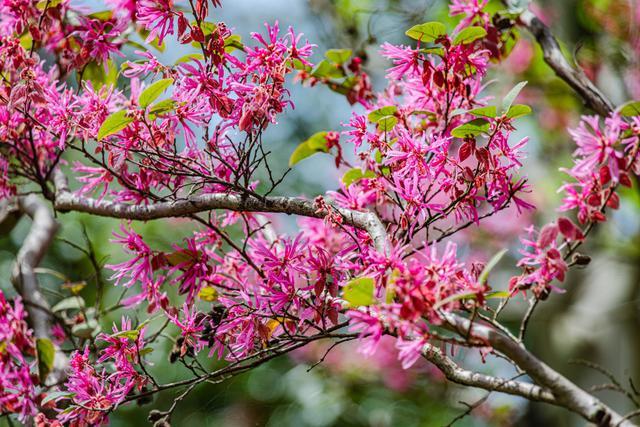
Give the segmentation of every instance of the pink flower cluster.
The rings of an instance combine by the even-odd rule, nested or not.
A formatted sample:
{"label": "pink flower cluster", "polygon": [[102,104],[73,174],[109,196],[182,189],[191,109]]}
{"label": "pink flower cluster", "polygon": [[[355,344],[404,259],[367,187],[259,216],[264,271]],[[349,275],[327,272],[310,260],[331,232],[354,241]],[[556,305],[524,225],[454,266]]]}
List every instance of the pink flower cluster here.
{"label": "pink flower cluster", "polygon": [[[102,349],[100,358],[96,361],[98,365],[91,360],[89,348],[74,352],[70,359],[70,374],[64,386],[69,394],[61,396],[58,400],[69,404],[68,408],[62,411],[57,418],[60,422],[80,427],[106,424],[108,420],[108,414],[115,409],[133,392],[142,390],[147,382],[147,378],[136,370],[136,365],[140,363],[147,363],[141,361],[141,355],[145,345],[144,338],[145,328],[132,329],[131,321],[123,317],[120,330],[114,325],[112,335],[103,334],[98,337],[98,341],[102,341],[105,345]],[[100,366],[108,363],[113,365],[113,372],[109,373],[106,368]]]}
{"label": "pink flower cluster", "polygon": [[36,374],[31,373],[36,364],[34,359],[36,350],[34,337],[26,322],[26,312],[19,298],[11,302],[6,300],[4,293],[0,290],[0,413],[17,413],[21,421],[26,421],[28,416],[36,415],[37,410],[36,401],[39,393],[37,389],[39,381]]}
{"label": "pink flower cluster", "polygon": [[[640,120],[635,116],[626,121],[619,113],[613,113],[602,122],[597,116],[584,116],[577,128],[568,130],[577,145],[574,155],[575,166],[570,169],[562,169],[574,180],[565,184],[559,189],[564,195],[560,211],[575,211],[579,224],[586,226],[584,230],[567,218],[562,216],[556,221],[543,227],[535,240],[533,227],[528,229],[529,237],[522,240],[525,246],[524,256],[518,265],[524,268],[523,274],[511,279],[511,289],[527,289],[533,285],[538,294],[550,286],[553,279],[563,282],[567,266],[566,258],[573,252],[572,245],[583,240],[590,224],[606,221],[606,209],[618,209],[620,200],[617,190],[619,185],[630,187],[632,183],[631,176],[640,173],[638,157],[640,130]],[[563,242],[558,243],[558,237],[562,237]]]}

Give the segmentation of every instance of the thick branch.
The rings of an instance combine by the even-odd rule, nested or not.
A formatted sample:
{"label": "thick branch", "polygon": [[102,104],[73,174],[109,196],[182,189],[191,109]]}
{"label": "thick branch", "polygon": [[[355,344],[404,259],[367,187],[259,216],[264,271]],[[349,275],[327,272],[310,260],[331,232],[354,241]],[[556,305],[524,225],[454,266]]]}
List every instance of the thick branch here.
{"label": "thick branch", "polygon": [[602,116],[606,116],[614,110],[613,104],[608,99],[586,76],[581,70],[571,65],[562,53],[558,42],[548,27],[534,14],[531,11],[527,10],[520,15],[519,20],[536,39],[542,49],[545,62],[555,71],[556,75],[572,87],[581,97],[587,106]]}
{"label": "thick branch", "polygon": [[[306,199],[290,197],[270,197],[260,198],[250,195],[242,195],[223,193],[206,194],[173,201],[155,203],[147,205],[132,205],[85,197],[69,192],[59,174],[56,180],[57,192],[54,205],[57,211],[76,211],[89,213],[94,215],[143,221],[170,217],[179,217],[200,212],[216,209],[223,209],[242,212],[282,213],[317,218],[324,218],[328,212],[318,209],[314,202]],[[374,212],[357,211],[333,206],[332,208],[341,214],[346,224],[366,231],[372,239],[376,250],[382,253],[386,252],[386,229]]]}
{"label": "thick branch", "polygon": [[[21,212],[26,214],[32,219],[32,226],[17,255],[12,274],[11,280],[14,286],[25,302],[30,322],[36,338],[49,338],[51,325],[49,315],[49,304],[41,293],[35,271],[36,267],[40,264],[48,249],[58,228],[57,224],[48,206],[35,195],[17,198],[17,209]],[[56,383],[64,378],[64,371],[67,361],[66,357],[58,348],[54,361],[54,368],[47,379],[49,383]]]}
{"label": "thick branch", "polygon": [[495,391],[523,397],[529,400],[538,401],[554,404],[557,404],[555,397],[550,391],[536,385],[522,382],[495,377],[463,369],[436,347],[430,344],[426,344],[422,349],[422,353],[424,357],[435,365],[449,380],[458,384],[480,388],[491,391]]}
{"label": "thick branch", "polygon": [[487,343],[510,359],[523,370],[538,384],[550,390],[556,400],[555,404],[566,408],[582,416],[589,421],[603,427],[608,426],[628,427],[635,425],[621,416],[598,399],[585,391],[537,358],[521,345],[492,328],[476,323],[471,323],[468,319],[452,314],[444,314],[446,320],[456,332],[463,336],[469,336]]}
{"label": "thick branch", "polygon": [[36,337],[49,337],[49,320],[46,312],[33,307],[48,307],[48,303],[39,290],[35,269],[39,265],[47,250],[57,230],[58,226],[46,205],[34,195],[18,198],[19,209],[28,215],[32,220],[32,226],[18,253],[12,273],[11,281],[27,303],[29,315]]}

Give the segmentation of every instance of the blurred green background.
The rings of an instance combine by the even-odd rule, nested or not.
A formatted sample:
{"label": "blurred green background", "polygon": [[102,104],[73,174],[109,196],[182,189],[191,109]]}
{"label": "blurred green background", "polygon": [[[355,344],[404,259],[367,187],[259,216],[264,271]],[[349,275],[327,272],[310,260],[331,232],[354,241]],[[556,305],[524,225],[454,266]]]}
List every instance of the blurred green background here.
{"label": "blurred green background", "polygon": [[[446,426],[467,409],[462,402],[472,403],[486,394],[482,391],[462,388],[447,383],[425,363],[404,372],[399,367],[389,344],[372,360],[363,359],[348,343],[332,351],[325,362],[309,370],[324,354],[323,344],[281,358],[225,382],[200,386],[181,403],[172,419],[173,426],[322,426]],[[640,220],[640,197],[637,187],[625,192],[621,207],[608,223],[598,228],[583,251],[594,259],[586,269],[572,271],[564,287],[568,292],[551,296],[533,317],[526,343],[535,354],[585,388],[610,381],[603,374],[570,362],[579,358],[603,365],[623,383],[640,383]],[[261,31],[263,22],[279,20],[282,27],[292,25],[318,46],[315,56],[330,48],[350,48],[365,59],[376,89],[384,88],[384,69],[388,64],[376,54],[382,42],[408,43],[403,31],[416,23],[438,20],[456,25],[447,15],[447,2],[432,0],[228,0],[211,12],[212,20],[224,21],[246,40],[250,31]],[[532,217],[538,224],[553,217],[560,200],[556,190],[565,178],[558,168],[569,165],[573,147],[565,128],[576,125],[583,108],[577,97],[542,63],[541,54],[529,36],[525,34],[510,60],[493,68],[487,93],[501,96],[520,80],[530,81],[521,97],[534,108],[534,114],[521,120],[514,139],[529,136],[527,171],[534,188],[534,201],[539,209]],[[634,66],[634,54],[627,42],[632,17],[627,0],[567,0],[537,4],[538,9],[564,43],[564,48],[618,105],[633,97],[622,71]],[[348,120],[351,108],[344,98],[323,87],[309,88],[290,85],[295,106],[265,133],[265,143],[273,153],[272,162],[284,171],[289,156],[297,144],[315,132],[339,127]],[[80,214],[60,215],[61,231],[43,266],[59,271],[73,281],[87,280],[82,296],[90,303],[95,299],[96,273],[86,256],[64,240],[86,247],[84,229],[101,263],[125,259],[121,249],[109,242],[119,222]],[[497,393],[455,426],[577,426],[585,423],[566,412]],[[328,155],[306,160],[289,175],[278,191],[283,194],[302,194],[311,197],[337,187],[340,175]],[[188,232],[190,226],[177,220],[133,225],[158,249],[167,248]],[[150,405],[123,407],[110,418],[113,426],[144,426],[149,409],[167,409],[180,390],[158,394]],[[26,219],[9,235],[0,237],[0,288],[11,295],[9,276],[12,261],[30,226]],[[474,244],[488,251],[508,245],[515,260],[518,234],[529,218],[508,218],[511,227],[497,240],[489,234],[473,230]],[[189,371],[177,364],[167,364],[171,343],[155,345],[149,369],[162,383],[186,377]],[[462,352],[456,356],[475,369],[507,376],[513,372],[506,364],[492,358],[484,365],[476,353]],[[632,409],[622,395],[604,390],[596,394],[622,412]],[[68,293],[54,276],[41,276],[53,302]],[[515,328],[527,304],[514,302],[503,318]],[[158,56],[169,64],[189,51],[169,48]],[[494,273],[493,288],[504,289],[512,270]],[[115,311],[101,321],[106,330],[123,311]],[[121,290],[110,286],[105,305],[116,300]],[[283,218],[279,226],[294,230],[295,223]],[[91,1],[85,3],[99,11],[105,6]],[[215,366],[203,355],[199,358],[205,366]],[[102,278],[108,282],[109,271],[102,271]]]}

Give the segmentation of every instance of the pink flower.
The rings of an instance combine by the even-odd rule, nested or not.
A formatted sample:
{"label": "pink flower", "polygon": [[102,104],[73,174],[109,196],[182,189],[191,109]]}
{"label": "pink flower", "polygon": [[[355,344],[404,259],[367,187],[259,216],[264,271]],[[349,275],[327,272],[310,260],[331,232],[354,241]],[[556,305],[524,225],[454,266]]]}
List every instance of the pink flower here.
{"label": "pink flower", "polygon": [[122,233],[121,235],[114,233],[115,238],[114,242],[123,245],[125,251],[133,255],[133,258],[119,264],[107,264],[105,267],[115,271],[112,280],[115,280],[117,286],[121,284],[125,287],[130,287],[137,282],[141,282],[144,288],[147,283],[151,281],[153,276],[152,257],[152,252],[140,236],[131,229],[121,225],[120,228]]}
{"label": "pink flower", "polygon": [[552,223],[544,226],[540,231],[536,240],[532,240],[535,235],[533,227],[527,229],[529,237],[521,239],[526,248],[521,251],[523,258],[519,261],[518,266],[526,267],[523,275],[515,280],[512,279],[511,287],[518,285],[524,286],[529,285],[536,285],[535,291],[539,292],[548,287],[558,290],[559,289],[551,286],[551,282],[555,279],[563,281],[568,268],[557,245],[557,239],[559,232],[559,227]]}
{"label": "pink flower", "polygon": [[123,75],[129,78],[142,77],[150,73],[156,73],[166,69],[151,52],[136,50],[134,53],[148,60],[141,62],[137,61],[133,62],[129,61],[125,62],[126,66],[123,72]]}
{"label": "pink flower", "polygon": [[16,413],[20,422],[26,422],[28,416],[33,416],[37,413],[36,396],[37,398],[36,384],[31,374],[31,369],[37,369],[36,361],[30,357],[35,354],[35,341],[33,337],[33,331],[29,329],[26,320],[27,315],[19,297],[11,303],[5,299],[4,293],[0,290],[0,342],[3,346],[0,356],[0,413]]}
{"label": "pink flower", "polygon": [[111,54],[115,54],[124,58],[124,55],[119,50],[124,41],[116,41],[126,27],[126,22],[122,21],[103,21],[99,19],[89,19],[82,17],[80,25],[77,30],[77,39],[81,44],[81,55],[89,59],[94,59],[101,63],[105,63],[105,70],[109,69],[106,64]]}
{"label": "pink flower", "polygon": [[568,130],[578,147],[573,155],[577,157],[576,164],[571,171],[574,176],[585,176],[604,164],[608,165],[611,169],[613,177],[616,181],[619,173],[618,161],[623,156],[622,151],[616,150],[616,144],[619,148],[622,134],[628,125],[617,114],[613,114],[605,119],[604,131],[600,129],[599,116],[583,116],[578,128]]}
{"label": "pink flower", "polygon": [[355,310],[349,310],[346,315],[350,318],[350,331],[359,332],[359,338],[361,341],[359,351],[368,356],[374,354],[382,336],[384,328],[380,320],[372,315]]}
{"label": "pink flower", "polygon": [[420,72],[420,64],[418,60],[420,53],[418,49],[415,49],[408,46],[396,46],[389,43],[384,43],[381,47],[381,54],[387,58],[393,60],[394,67],[387,70],[387,77],[390,79],[400,80],[405,77],[407,74],[412,75]]}
{"label": "pink flower", "polygon": [[187,302],[191,303],[201,288],[204,282],[209,280],[214,271],[214,267],[211,266],[212,259],[209,255],[209,252],[204,245],[199,244],[195,239],[185,239],[188,247],[184,249],[174,246],[176,253],[182,255],[183,261],[176,264],[169,270],[168,275],[181,270],[181,273],[171,283],[180,283],[179,292],[182,294],[187,294]]}
{"label": "pink flower", "polygon": [[487,15],[483,10],[489,0],[451,0],[451,4],[449,6],[450,16],[462,15],[466,15],[458,25],[457,30],[469,26],[477,17],[482,21],[488,20]]}
{"label": "pink flower", "polygon": [[82,353],[77,351],[72,354],[70,361],[72,369],[65,384],[66,390],[73,393],[71,407],[59,414],[58,420],[64,423],[73,421],[74,425],[83,426],[103,425],[108,423],[108,410],[113,410],[123,401],[127,394],[133,387],[133,381],[129,378],[125,378],[123,382],[117,381],[117,377],[109,377],[105,371],[99,372],[93,367],[89,358],[88,346]]}
{"label": "pink flower", "polygon": [[165,37],[169,34],[174,34],[174,18],[182,14],[174,11],[173,0],[139,0],[137,7],[136,19],[150,32],[145,42],[150,42],[158,37],[158,44],[162,44]]}
{"label": "pink flower", "polygon": [[119,330],[114,323],[112,330],[113,330],[113,335],[101,334],[96,339],[104,342],[108,345],[101,350],[101,355],[97,362],[98,364],[110,359],[114,360],[117,367],[129,367],[130,364],[138,362],[140,352],[144,347],[144,335],[146,327],[139,329],[132,329],[131,320],[124,315],[121,320],[121,327]]}
{"label": "pink flower", "polygon": [[171,322],[181,330],[182,342],[180,349],[180,356],[183,357],[190,349],[195,355],[202,349],[203,345],[199,338],[199,334],[204,328],[204,317],[200,315],[196,307],[190,307],[186,302],[182,308],[182,320],[178,314],[166,313]]}
{"label": "pink flower", "polygon": [[422,356],[422,349],[425,343],[425,340],[419,339],[405,340],[399,337],[396,341],[396,348],[400,350],[398,357],[402,364],[402,368],[407,369],[414,365],[417,360]]}

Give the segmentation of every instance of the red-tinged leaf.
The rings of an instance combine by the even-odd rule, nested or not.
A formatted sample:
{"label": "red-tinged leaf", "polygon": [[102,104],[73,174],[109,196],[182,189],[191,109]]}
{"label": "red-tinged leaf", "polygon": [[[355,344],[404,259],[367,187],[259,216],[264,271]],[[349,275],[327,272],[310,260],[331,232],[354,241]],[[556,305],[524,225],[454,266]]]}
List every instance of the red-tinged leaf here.
{"label": "red-tinged leaf", "polygon": [[319,297],[324,289],[325,287],[325,280],[323,279],[319,280],[318,279],[314,285],[314,292],[317,297]]}
{"label": "red-tinged leaf", "polygon": [[610,170],[608,166],[605,165],[600,168],[599,172],[599,176],[600,184],[603,185],[607,184],[611,179],[611,175]]}
{"label": "red-tinged leaf", "polygon": [[626,187],[631,188],[632,186],[632,182],[628,174],[626,173],[621,173],[619,177],[620,184]]}
{"label": "red-tinged leaf", "polygon": [[478,161],[482,163],[487,164],[489,163],[489,151],[484,147],[482,147],[477,150],[476,151],[476,157]]}
{"label": "red-tinged leaf", "polygon": [[432,75],[432,69],[430,68],[432,67],[425,65],[429,63],[425,61],[425,64],[422,75],[422,81],[425,86],[427,86],[430,80]]}
{"label": "red-tinged leaf", "polygon": [[204,43],[205,42],[205,38],[204,34],[200,28],[196,26],[197,27],[192,27],[191,32],[191,36],[193,40],[200,43]]}
{"label": "red-tinged leaf", "polygon": [[607,202],[607,207],[614,209],[618,209],[620,204],[620,200],[618,195],[616,193],[612,193]]}
{"label": "red-tinged leaf", "polygon": [[584,240],[584,235],[581,229],[569,219],[565,217],[560,217],[557,222],[559,230],[566,238],[572,241],[580,241]]}
{"label": "red-tinged leaf", "polygon": [[202,255],[200,251],[195,252],[191,250],[187,249],[181,249],[175,251],[171,253],[165,254],[166,260],[174,267],[179,265],[192,263],[196,261]]}
{"label": "red-tinged leaf", "polygon": [[442,72],[443,71],[437,71],[433,76],[433,80],[436,85],[440,87],[442,87],[444,83],[444,76]]}
{"label": "red-tinged leaf", "polygon": [[599,193],[593,193],[588,196],[586,200],[587,204],[591,206],[597,207],[600,206],[601,202],[601,197]]}
{"label": "red-tinged leaf", "polygon": [[168,261],[164,253],[160,253],[157,255],[152,257],[151,260],[151,266],[154,271],[156,271],[167,266],[168,265]]}
{"label": "red-tinged leaf", "polygon": [[543,227],[540,232],[537,243],[539,248],[545,248],[551,245],[556,240],[558,233],[558,226],[553,223],[552,224],[548,224]]}
{"label": "red-tinged leaf", "polygon": [[185,15],[180,14],[178,18],[178,35],[181,39],[183,35],[189,26],[188,20],[183,16]]}
{"label": "red-tinged leaf", "polygon": [[470,182],[474,180],[474,176],[473,172],[469,167],[465,167],[463,170],[463,176],[465,180]]}
{"label": "red-tinged leaf", "polygon": [[473,148],[472,144],[469,142],[465,142],[465,143],[461,145],[458,153],[459,161],[463,162],[472,154]]}
{"label": "red-tinged leaf", "polygon": [[327,312],[328,317],[332,324],[337,325],[339,321],[339,315],[338,311],[334,308],[330,308]]}

